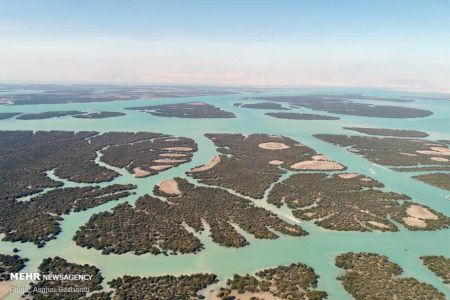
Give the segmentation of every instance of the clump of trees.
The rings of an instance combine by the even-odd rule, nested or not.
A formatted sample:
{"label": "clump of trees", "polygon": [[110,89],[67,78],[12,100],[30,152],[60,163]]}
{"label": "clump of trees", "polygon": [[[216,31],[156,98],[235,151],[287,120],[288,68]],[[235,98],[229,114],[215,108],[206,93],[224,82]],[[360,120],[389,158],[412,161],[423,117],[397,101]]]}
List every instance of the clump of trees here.
{"label": "clump of trees", "polygon": [[28,259],[26,258],[21,258],[20,256],[16,255],[8,255],[0,254],[0,281],[5,281],[10,280],[10,273],[13,273],[18,272],[24,268]]}
{"label": "clump of trees", "polygon": [[419,257],[422,259],[424,265],[426,265],[429,269],[443,280],[445,284],[450,284],[450,258],[449,258],[442,256],[437,256],[434,255],[430,256],[423,256]]}
{"label": "clump of trees", "polygon": [[345,270],[344,274],[338,278],[346,290],[357,300],[388,299],[430,299],[445,300],[445,295],[429,284],[423,283],[411,277],[402,277],[403,270],[400,266],[390,261],[387,256],[371,253],[357,253],[349,252],[337,256],[335,262],[336,266]]}

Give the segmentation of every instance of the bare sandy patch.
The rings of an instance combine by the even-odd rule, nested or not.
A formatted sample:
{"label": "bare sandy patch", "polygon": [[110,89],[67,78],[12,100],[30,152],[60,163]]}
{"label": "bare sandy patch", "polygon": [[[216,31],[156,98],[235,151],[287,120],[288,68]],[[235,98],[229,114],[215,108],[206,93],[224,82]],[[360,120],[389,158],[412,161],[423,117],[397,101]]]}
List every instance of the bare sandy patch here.
{"label": "bare sandy patch", "polygon": [[7,298],[5,297],[11,293],[11,292],[10,288],[14,286],[14,281],[0,281],[0,299],[2,299]]}
{"label": "bare sandy patch", "polygon": [[268,162],[270,163],[268,164],[273,165],[280,165],[284,163],[284,161],[278,160],[273,160]]}
{"label": "bare sandy patch", "polygon": [[345,179],[351,179],[356,177],[360,175],[361,174],[355,173],[346,173],[344,174],[339,174],[338,177]]}
{"label": "bare sandy patch", "polygon": [[185,152],[194,150],[190,147],[168,147],[166,148],[162,148],[162,150],[175,151],[182,151]]}
{"label": "bare sandy patch", "polygon": [[206,105],[207,105],[207,103],[199,102],[190,102],[189,105],[199,106]]}
{"label": "bare sandy patch", "polygon": [[159,154],[159,156],[166,157],[184,157],[188,156],[187,154],[179,153],[163,153]]}
{"label": "bare sandy patch", "polygon": [[211,169],[215,166],[220,162],[220,157],[216,155],[206,164],[202,166],[191,169],[192,174],[193,173],[206,171]]}
{"label": "bare sandy patch", "polygon": [[447,162],[450,161],[446,158],[442,157],[431,157],[430,159],[434,161],[443,162]]}
{"label": "bare sandy patch", "polygon": [[263,149],[270,150],[281,150],[290,148],[291,147],[283,143],[273,142],[265,142],[267,143],[262,143],[257,146]]}
{"label": "bare sandy patch", "polygon": [[[245,300],[251,300],[251,299],[256,297],[257,299],[266,300],[279,300],[280,298],[273,296],[271,293],[267,292],[261,292],[257,293],[245,292],[241,294],[240,294],[233,290],[230,294],[230,296],[234,296],[236,298],[234,299]],[[216,295],[220,292],[217,290],[212,290],[206,297],[207,300],[219,300],[222,299]]]}
{"label": "bare sandy patch", "polygon": [[417,150],[416,152],[421,154],[430,155],[446,156],[450,156],[450,149],[445,147],[430,147],[431,150]]}
{"label": "bare sandy patch", "polygon": [[179,139],[177,138],[168,138],[170,139],[165,139],[166,142],[170,142],[179,141]]}
{"label": "bare sandy patch", "polygon": [[289,167],[295,170],[311,170],[330,171],[343,170],[344,168],[342,165],[336,162],[330,161],[320,161],[312,160],[308,161],[298,162]]}
{"label": "bare sandy patch", "polygon": [[402,152],[400,152],[401,155],[415,157],[419,155],[416,154]]}
{"label": "bare sandy patch", "polygon": [[168,194],[177,195],[181,195],[181,191],[179,189],[178,184],[175,180],[171,179],[167,180],[164,180],[159,183],[158,184],[159,190],[164,193]]}
{"label": "bare sandy patch", "polygon": [[365,177],[360,179],[362,180],[360,181],[366,182],[370,182],[373,180],[371,178]]}
{"label": "bare sandy patch", "polygon": [[411,217],[404,217],[403,220],[407,225],[414,227],[425,228],[427,226],[426,222],[420,219]]}
{"label": "bare sandy patch", "polygon": [[136,178],[142,177],[146,177],[150,175],[151,173],[151,172],[144,170],[139,167],[137,167],[133,169],[133,173],[134,177],[138,177]]}
{"label": "bare sandy patch", "polygon": [[178,163],[185,162],[187,161],[182,159],[178,159],[162,158],[164,159],[160,159],[154,160],[154,162],[159,163],[167,163],[169,164],[174,163]]}
{"label": "bare sandy patch", "polygon": [[390,227],[382,223],[374,221],[368,221],[368,223],[379,228],[386,229],[387,229],[389,228]]}
{"label": "bare sandy patch", "polygon": [[412,217],[417,218],[424,219],[428,219],[437,220],[438,218],[438,216],[437,216],[431,212],[426,208],[418,205],[411,205],[411,206],[407,208],[407,214]]}
{"label": "bare sandy patch", "polygon": [[159,171],[171,168],[173,166],[171,165],[158,165],[154,166],[151,166],[150,169],[154,170]]}

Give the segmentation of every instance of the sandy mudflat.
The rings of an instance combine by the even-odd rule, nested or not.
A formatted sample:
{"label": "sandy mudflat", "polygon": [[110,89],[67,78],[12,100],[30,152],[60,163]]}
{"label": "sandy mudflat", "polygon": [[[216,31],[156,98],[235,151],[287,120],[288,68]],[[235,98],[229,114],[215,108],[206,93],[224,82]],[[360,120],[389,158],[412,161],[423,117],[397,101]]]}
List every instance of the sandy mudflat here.
{"label": "sandy mudflat", "polygon": [[431,155],[450,156],[450,149],[445,147],[430,147],[431,150],[417,150],[416,152],[421,154],[430,155]]}
{"label": "sandy mudflat", "polygon": [[414,218],[427,219],[437,220],[438,218],[438,216],[437,216],[431,212],[426,208],[418,205],[410,205],[412,206],[408,207],[407,212],[408,215]]}
{"label": "sandy mudflat", "polygon": [[411,217],[404,217],[403,220],[407,225],[414,227],[425,228],[427,226],[426,222],[420,219]]}
{"label": "sandy mudflat", "polygon": [[162,150],[175,151],[184,151],[184,152],[188,151],[192,151],[193,149],[190,147],[168,147],[166,148],[162,148]]}
{"label": "sandy mudflat", "polygon": [[206,103],[202,102],[191,102],[187,104],[197,106],[208,105]]}
{"label": "sandy mudflat", "polygon": [[167,194],[180,195],[181,195],[181,191],[179,189],[178,184],[175,180],[171,179],[167,180],[165,180],[161,181],[158,185],[160,191]]}
{"label": "sandy mudflat", "polygon": [[170,142],[179,141],[179,139],[177,138],[169,138],[171,139],[167,139],[164,141]]}
{"label": "sandy mudflat", "polygon": [[14,287],[14,281],[1,281],[0,284],[0,299],[4,299],[6,296],[10,294],[10,289],[13,285]]}
{"label": "sandy mudflat", "polygon": [[257,146],[263,149],[270,150],[281,150],[286,149],[291,147],[283,143],[273,142],[268,142],[266,143],[262,143]]}
{"label": "sandy mudflat", "polygon": [[368,221],[368,223],[372,225],[377,227],[382,228],[388,229],[390,227],[386,225],[385,224],[374,221]]}
{"label": "sandy mudflat", "polygon": [[446,158],[442,157],[431,157],[430,159],[434,161],[443,162],[447,162],[450,161]]}
{"label": "sandy mudflat", "polygon": [[202,166],[191,169],[192,174],[193,173],[197,172],[201,172],[206,171],[213,168],[215,166],[220,162],[220,157],[218,156],[214,156],[208,163]]}
{"label": "sandy mudflat", "polygon": [[306,161],[294,163],[294,164],[289,167],[296,170],[311,170],[330,171],[343,170],[344,166],[336,162],[332,161],[329,160],[326,156],[322,155],[316,155],[312,157],[313,160]]}
{"label": "sandy mudflat", "polygon": [[402,152],[400,152],[401,155],[415,157],[419,155],[416,154]]}
{"label": "sandy mudflat", "polygon": [[154,160],[154,162],[159,163],[166,163],[170,164],[173,163],[177,163],[186,162],[186,160],[180,159],[176,159],[162,158],[164,159],[160,159]]}
{"label": "sandy mudflat", "polygon": [[361,174],[355,173],[347,173],[343,174],[341,174],[337,175],[341,178],[346,179],[351,179],[356,177],[360,175]]}
{"label": "sandy mudflat", "polygon": [[150,175],[151,173],[151,172],[144,170],[139,167],[137,167],[133,169],[133,173],[134,177],[145,177]]}
{"label": "sandy mudflat", "polygon": [[166,157],[186,157],[187,155],[188,154],[176,153],[163,153],[159,154],[159,156]]}
{"label": "sandy mudflat", "polygon": [[150,169],[158,171],[164,170],[172,167],[172,165],[154,165],[156,166],[151,166]]}
{"label": "sandy mudflat", "polygon": [[284,163],[283,161],[279,160],[273,160],[268,162],[270,163],[268,164],[275,165],[280,165]]}

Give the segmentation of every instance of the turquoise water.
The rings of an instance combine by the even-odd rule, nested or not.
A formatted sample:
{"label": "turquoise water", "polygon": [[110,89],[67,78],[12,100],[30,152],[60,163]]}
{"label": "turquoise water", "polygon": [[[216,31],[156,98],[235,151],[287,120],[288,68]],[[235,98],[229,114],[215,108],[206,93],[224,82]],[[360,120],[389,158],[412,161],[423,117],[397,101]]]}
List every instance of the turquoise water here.
{"label": "turquoise water", "polygon": [[[303,262],[313,267],[320,276],[319,288],[329,292],[329,299],[352,299],[336,279],[342,271],[333,265],[335,256],[345,251],[370,251],[386,255],[404,269],[404,274],[433,285],[450,299],[450,287],[443,284],[441,280],[423,266],[419,256],[432,254],[450,256],[450,230],[431,232],[413,232],[403,229],[396,233],[358,233],[329,231],[316,226],[312,223],[295,220],[286,208],[277,209],[261,200],[255,200],[255,204],[268,208],[290,222],[300,223],[311,235],[304,237],[291,237],[282,235],[276,240],[256,240],[251,236],[245,235],[251,245],[240,249],[225,248],[213,243],[206,232],[198,235],[206,247],[198,254],[172,256],[134,255],[103,255],[97,250],[81,248],[75,245],[72,238],[77,228],[85,223],[92,214],[109,209],[125,201],[132,203],[141,195],[152,192],[153,186],[160,181],[176,176],[185,177],[184,172],[192,167],[205,163],[216,153],[214,145],[202,134],[207,133],[263,133],[284,135],[295,139],[346,165],[349,172],[358,172],[377,179],[386,185],[386,189],[408,194],[417,202],[425,204],[450,216],[450,192],[435,188],[412,179],[412,174],[396,172],[382,166],[375,165],[364,159],[343,149],[316,139],[312,135],[318,133],[351,134],[341,128],[347,126],[384,127],[421,130],[431,133],[429,140],[450,139],[450,102],[427,100],[418,100],[413,103],[378,102],[384,105],[396,105],[429,109],[436,113],[430,117],[413,119],[388,119],[338,115],[342,119],[338,121],[313,121],[283,120],[264,116],[265,110],[243,109],[232,105],[236,102],[254,102],[240,98],[274,94],[273,93],[220,96],[109,102],[100,103],[23,106],[0,106],[0,112],[37,112],[55,110],[94,110],[123,111],[124,107],[194,101],[204,101],[234,112],[238,117],[234,119],[189,119],[161,118],[137,111],[126,111],[126,116],[99,120],[79,119],[68,117],[44,120],[0,120],[0,130],[93,130],[102,132],[115,131],[153,131],[194,138],[199,145],[199,151],[193,156],[193,161],[149,178],[138,179],[119,169],[121,175],[114,183],[133,183],[138,185],[137,194],[121,200],[108,203],[90,210],[65,216],[62,224],[62,233],[40,250],[30,243],[21,243],[0,242],[0,253],[11,253],[14,247],[20,248],[21,255],[30,259],[25,271],[35,271],[44,257],[60,256],[72,262],[93,264],[100,268],[107,281],[121,275],[153,275],[172,274],[176,275],[199,272],[213,272],[223,280],[235,273],[252,273],[260,269],[293,262]],[[397,96],[399,92],[344,90],[326,90],[326,92],[359,92],[379,96]],[[327,114],[306,109],[295,109],[301,112]],[[19,294],[12,294],[6,299],[19,299]],[[76,183],[64,181],[67,186],[76,186]],[[26,281],[16,285],[27,285]]]}

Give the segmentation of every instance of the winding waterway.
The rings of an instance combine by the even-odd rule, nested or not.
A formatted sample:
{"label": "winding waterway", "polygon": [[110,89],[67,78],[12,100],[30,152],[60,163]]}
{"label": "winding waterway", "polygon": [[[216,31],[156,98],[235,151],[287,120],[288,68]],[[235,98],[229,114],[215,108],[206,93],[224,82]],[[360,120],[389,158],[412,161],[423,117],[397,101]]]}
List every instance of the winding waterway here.
{"label": "winding waterway", "polygon": [[[160,99],[95,103],[47,105],[0,106],[0,112],[36,112],[58,110],[100,110],[125,112],[127,116],[102,119],[78,119],[69,117],[41,120],[0,120],[0,130],[44,130],[97,131],[101,132],[116,131],[143,131],[158,132],[192,138],[198,143],[199,149],[190,162],[148,178],[135,178],[123,170],[113,168],[121,174],[113,183],[132,183],[137,185],[136,194],[120,200],[111,202],[85,211],[65,216],[61,224],[62,231],[58,238],[49,242],[41,249],[30,243],[0,242],[0,253],[12,255],[13,248],[19,248],[21,256],[29,258],[25,272],[36,271],[43,258],[59,256],[71,262],[92,264],[99,268],[107,281],[126,274],[143,276],[169,274],[175,275],[202,272],[216,273],[222,281],[236,273],[251,273],[269,267],[301,261],[312,267],[320,277],[318,288],[326,291],[331,299],[352,299],[336,279],[343,271],[334,265],[334,258],[341,253],[351,251],[366,251],[384,254],[404,269],[403,276],[411,276],[421,281],[430,283],[450,298],[450,288],[423,265],[419,257],[423,255],[442,255],[450,257],[450,229],[431,232],[409,231],[399,225],[401,231],[393,233],[369,232],[339,232],[322,229],[311,222],[295,220],[285,206],[279,209],[261,200],[253,200],[256,204],[269,209],[290,222],[297,222],[311,234],[305,237],[293,237],[281,235],[277,240],[258,240],[244,233],[251,245],[237,249],[226,248],[213,243],[206,232],[198,235],[205,247],[200,253],[171,256],[145,254],[140,256],[131,254],[115,255],[102,255],[100,251],[78,247],[72,240],[77,229],[86,223],[93,214],[110,209],[126,201],[132,203],[140,196],[152,192],[153,186],[162,180],[174,177],[186,177],[185,172],[191,168],[206,163],[217,153],[211,141],[205,137],[203,133],[264,133],[288,136],[347,166],[349,172],[358,172],[374,178],[385,184],[385,189],[407,194],[415,201],[429,206],[450,216],[450,192],[442,190],[412,179],[411,174],[392,171],[386,167],[376,165],[357,155],[313,137],[315,133],[346,134],[358,134],[341,129],[345,126],[374,127],[422,130],[430,133],[429,140],[450,139],[450,101],[418,100],[412,103],[400,103],[382,102],[383,105],[395,105],[424,108],[435,112],[431,117],[410,119],[388,119],[328,114],[307,109],[292,109],[298,111],[339,116],[340,121],[306,121],[278,119],[263,115],[268,110],[246,109],[233,106],[235,102],[253,102],[240,98],[252,97],[252,94],[166,99]],[[213,104],[236,114],[236,119],[188,119],[164,118],[133,110],[122,110],[126,107],[183,102],[201,101]],[[396,96],[400,93],[384,91],[361,91],[366,94],[377,96]],[[62,180],[66,186],[78,186],[77,183]],[[18,299],[21,295],[11,294],[5,299]],[[27,286],[27,282],[17,282],[17,286]],[[270,95],[274,93],[258,93],[253,96]],[[50,171],[49,176],[56,176]]]}

